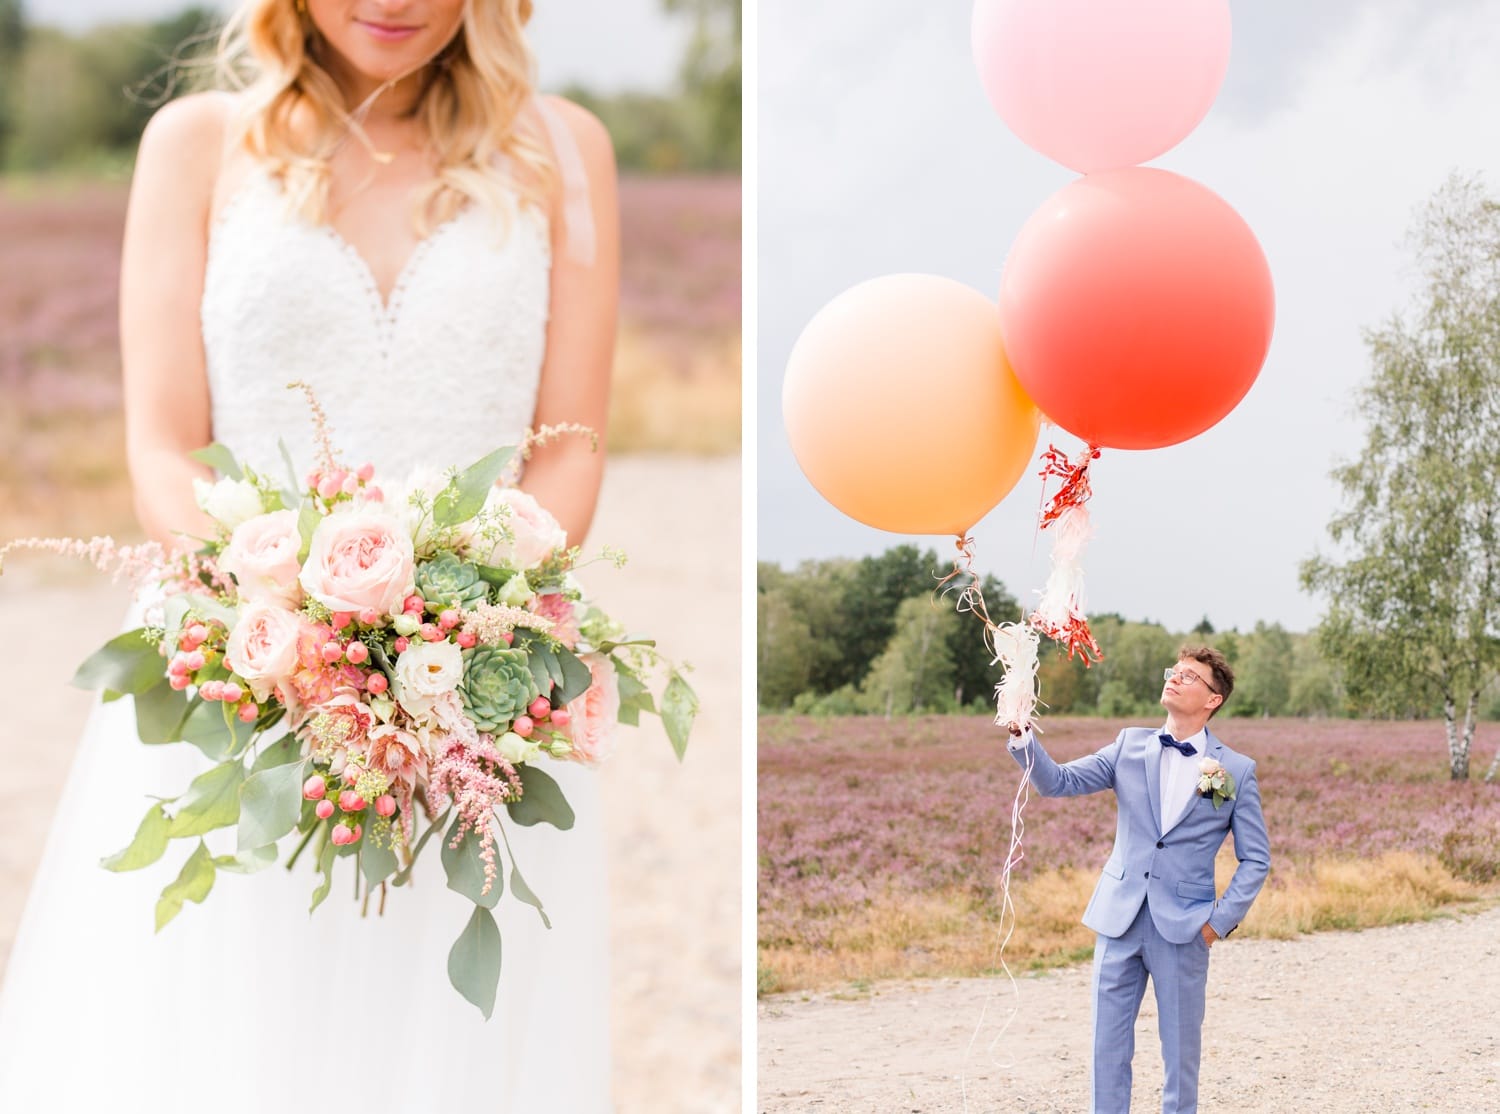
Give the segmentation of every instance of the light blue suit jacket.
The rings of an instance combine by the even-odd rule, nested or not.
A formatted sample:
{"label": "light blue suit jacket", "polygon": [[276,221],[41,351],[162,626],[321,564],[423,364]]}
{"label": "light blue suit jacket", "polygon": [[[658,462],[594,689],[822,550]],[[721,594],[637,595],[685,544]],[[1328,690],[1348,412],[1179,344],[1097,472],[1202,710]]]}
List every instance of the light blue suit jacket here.
{"label": "light blue suit jacket", "polygon": [[[1118,937],[1127,931],[1145,900],[1160,936],[1174,943],[1189,943],[1208,923],[1219,937],[1226,937],[1239,925],[1267,877],[1271,861],[1253,760],[1233,751],[1208,731],[1205,757],[1217,760],[1234,779],[1237,796],[1214,809],[1211,797],[1194,794],[1185,812],[1163,832],[1160,820],[1160,745],[1157,728],[1125,728],[1113,743],[1095,753],[1059,766],[1033,737],[1011,753],[1023,767],[1031,757],[1033,783],[1043,796],[1073,796],[1114,789],[1117,799],[1117,831],[1114,846],[1084,915],[1083,924],[1106,937]],[[1213,859],[1231,831],[1239,864],[1224,894],[1216,899]]]}

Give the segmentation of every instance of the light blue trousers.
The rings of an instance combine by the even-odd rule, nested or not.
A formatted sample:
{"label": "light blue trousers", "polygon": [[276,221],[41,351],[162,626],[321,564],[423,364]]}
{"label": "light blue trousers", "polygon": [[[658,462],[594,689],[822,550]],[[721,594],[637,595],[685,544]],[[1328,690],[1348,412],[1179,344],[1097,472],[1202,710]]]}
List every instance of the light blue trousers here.
{"label": "light blue trousers", "polygon": [[1196,1110],[1209,948],[1200,935],[1187,944],[1173,944],[1160,937],[1145,901],[1132,924],[1120,938],[1097,936],[1093,975],[1093,1031],[1092,1114],[1126,1114],[1130,1109],[1135,1025],[1149,975],[1158,1005],[1160,1042],[1165,1067],[1162,1114],[1195,1114]]}

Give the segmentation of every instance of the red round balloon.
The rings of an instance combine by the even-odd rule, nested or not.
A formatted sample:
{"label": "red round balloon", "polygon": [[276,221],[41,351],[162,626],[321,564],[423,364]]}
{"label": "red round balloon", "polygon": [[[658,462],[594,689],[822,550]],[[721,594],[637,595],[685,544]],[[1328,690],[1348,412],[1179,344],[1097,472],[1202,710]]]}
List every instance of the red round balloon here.
{"label": "red round balloon", "polygon": [[1087,175],[1052,195],[1024,225],[1005,265],[999,302],[1005,347],[1018,380],[1048,419],[1094,446],[1124,449],[1158,448],[1182,442],[1210,428],[1230,412],[1249,390],[1264,363],[1274,327],[1274,293],[1267,259],[1248,225],[1222,198],[1194,181],[1163,170],[1136,167]]}

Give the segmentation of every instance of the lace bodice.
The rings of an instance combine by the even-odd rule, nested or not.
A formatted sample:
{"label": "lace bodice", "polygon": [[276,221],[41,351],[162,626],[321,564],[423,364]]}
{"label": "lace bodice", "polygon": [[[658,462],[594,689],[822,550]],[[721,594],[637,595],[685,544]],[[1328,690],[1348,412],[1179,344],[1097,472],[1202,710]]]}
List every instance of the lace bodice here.
{"label": "lace bodice", "polygon": [[500,445],[515,444],[532,421],[549,309],[550,248],[547,220],[529,209],[504,224],[471,204],[418,243],[385,304],[364,258],[330,226],[305,223],[287,212],[278,185],[266,172],[255,172],[221,211],[210,232],[201,314],[214,437],[251,466],[282,481],[286,470],[276,443],[284,438],[300,475],[314,463],[312,424],[303,396],[285,385],[299,379],[312,384],[327,415],[336,448],[351,467],[370,461],[389,482],[418,466],[465,466]]}

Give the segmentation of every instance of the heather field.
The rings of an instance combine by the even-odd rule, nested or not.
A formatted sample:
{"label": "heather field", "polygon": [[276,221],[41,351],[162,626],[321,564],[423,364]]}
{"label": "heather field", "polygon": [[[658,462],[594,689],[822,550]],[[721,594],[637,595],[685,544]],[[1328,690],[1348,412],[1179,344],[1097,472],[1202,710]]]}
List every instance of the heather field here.
{"label": "heather field", "polygon": [[[1010,842],[1012,805],[1020,774],[985,717],[935,717],[888,721],[876,717],[812,718],[767,716],[760,721],[758,931],[761,992],[819,988],[889,977],[978,974],[994,969],[998,939],[999,882]],[[1421,919],[1435,910],[1500,895],[1500,784],[1450,782],[1440,723],[1246,719],[1215,724],[1226,743],[1254,758],[1272,843],[1273,873],[1242,929],[1246,936],[1285,938],[1325,928],[1351,928]],[[1023,856],[1012,877],[1018,923],[1004,954],[1008,962],[1044,966],[1088,957],[1093,936],[1077,922],[1113,840],[1115,815],[1112,795],[1062,800],[1031,797],[1024,809]],[[1046,724],[1045,744],[1059,761],[1077,757],[1108,743],[1123,724],[1104,720],[1059,718]],[[1500,743],[1500,724],[1480,725],[1472,763],[1483,771]],[[1231,839],[1217,862],[1221,889],[1235,866]]]}
{"label": "heather field", "polygon": [[[0,398],[0,435],[7,449],[0,457],[0,534],[133,532],[125,477],[116,314],[120,246],[126,198],[126,184],[48,180],[0,182]],[[735,453],[740,445],[740,185],[738,177],[626,178],[621,183],[624,270],[610,441],[615,452]]]}

